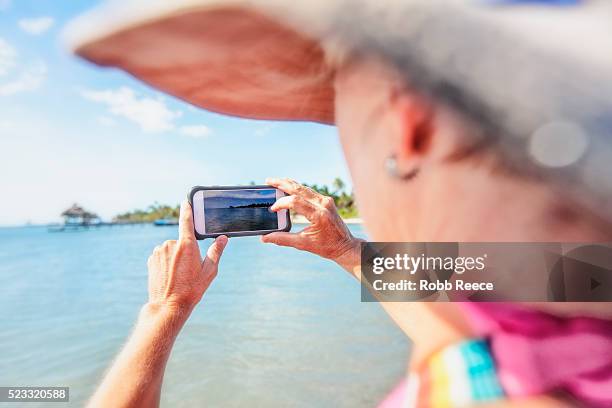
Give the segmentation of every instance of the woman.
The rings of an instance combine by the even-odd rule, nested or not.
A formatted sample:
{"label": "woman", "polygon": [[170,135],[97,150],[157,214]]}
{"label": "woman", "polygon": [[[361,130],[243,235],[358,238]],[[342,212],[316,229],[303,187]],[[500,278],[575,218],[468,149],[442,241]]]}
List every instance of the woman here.
{"label": "woman", "polygon": [[[546,1],[532,9],[427,0],[410,2],[291,4],[273,1],[242,3],[220,1],[148,3],[146,10],[135,7],[94,13],[72,27],[79,38],[75,51],[98,64],[119,66],[148,83],[206,109],[251,118],[310,120],[336,124],[351,174],[360,211],[370,238],[375,241],[517,241],[522,242],[609,241],[612,235],[610,201],[612,188],[607,181],[610,121],[610,56],[601,51],[608,43],[610,27],[601,16],[611,11],[609,3],[593,1],[585,5],[558,9]],[[414,344],[408,381],[401,382],[385,402],[384,406],[469,406],[483,402],[503,406],[612,406],[612,310],[605,304],[464,305],[453,303],[380,303]],[[158,406],[164,368],[176,335],[214,277],[227,237],[218,237],[201,263],[188,204],[181,205],[180,238],[156,248],[149,260],[149,301],[144,307],[133,334],[89,404],[93,406]],[[349,233],[330,200],[289,179],[268,179],[267,183],[289,194],[275,203],[273,210],[290,209],[308,218],[313,224],[299,233],[273,233],[262,237],[263,242],[292,247],[328,258],[360,280],[360,242]],[[555,359],[544,353],[551,344],[558,345]],[[542,32],[557,34],[551,43]],[[452,355],[455,363],[445,366],[445,358]]]}

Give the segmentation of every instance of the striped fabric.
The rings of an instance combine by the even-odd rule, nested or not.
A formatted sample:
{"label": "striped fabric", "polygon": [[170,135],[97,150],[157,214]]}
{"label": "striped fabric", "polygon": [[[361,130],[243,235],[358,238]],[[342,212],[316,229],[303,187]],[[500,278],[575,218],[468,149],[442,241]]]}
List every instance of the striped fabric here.
{"label": "striped fabric", "polygon": [[[498,379],[493,359],[486,341],[481,339],[471,339],[450,346],[433,355],[424,370],[419,373],[416,397],[408,395],[408,400],[413,400],[407,405],[418,408],[450,408],[471,406],[483,402],[492,402],[506,397]],[[410,378],[410,383],[417,379]]]}

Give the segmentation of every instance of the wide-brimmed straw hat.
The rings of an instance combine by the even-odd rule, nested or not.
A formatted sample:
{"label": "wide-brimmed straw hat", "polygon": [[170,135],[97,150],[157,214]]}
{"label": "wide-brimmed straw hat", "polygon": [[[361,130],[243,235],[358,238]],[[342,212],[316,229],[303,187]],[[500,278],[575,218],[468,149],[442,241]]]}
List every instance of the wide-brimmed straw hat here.
{"label": "wide-brimmed straw hat", "polygon": [[123,1],[111,3],[78,18],[67,30],[68,43],[77,54],[97,64],[118,67],[157,88],[207,110],[248,118],[334,122],[334,59],[329,54],[355,53],[376,55],[404,73],[412,88],[453,108],[482,126],[497,144],[508,163],[537,173],[544,180],[549,180],[601,216],[612,219],[612,2],[605,0],[577,1],[565,0],[496,1],[474,0],[177,0]]}

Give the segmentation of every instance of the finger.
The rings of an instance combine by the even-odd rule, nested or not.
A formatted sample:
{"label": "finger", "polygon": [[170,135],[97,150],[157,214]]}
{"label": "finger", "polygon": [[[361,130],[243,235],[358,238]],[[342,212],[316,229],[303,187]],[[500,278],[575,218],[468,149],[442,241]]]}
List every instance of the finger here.
{"label": "finger", "polygon": [[177,241],[175,240],[170,240],[164,242],[161,247],[161,250],[165,256],[166,255],[171,254],[175,252],[176,245]]}
{"label": "finger", "polygon": [[265,182],[265,183],[282,191],[289,195],[294,194],[294,189],[293,185],[288,182],[288,179],[274,178],[267,178]]}
{"label": "finger", "polygon": [[173,247],[177,244],[178,241],[174,240],[166,240],[162,245],[162,247],[172,248]]}
{"label": "finger", "polygon": [[269,177],[265,179],[265,184],[278,188],[282,179],[274,177]]}
{"label": "finger", "polygon": [[316,212],[316,208],[315,205],[301,197],[292,195],[293,196],[285,196],[278,199],[270,208],[270,210],[276,212],[284,209],[289,210],[293,210],[299,214],[303,215],[312,222]]}
{"label": "finger", "polygon": [[179,240],[184,241],[191,240],[195,240],[194,228],[193,221],[193,214],[191,208],[191,206],[187,200],[184,200],[181,205],[180,211],[179,222]]}
{"label": "finger", "polygon": [[207,250],[207,254],[205,259],[203,263],[210,262],[216,264],[218,263],[223,252],[228,242],[227,236],[223,235],[217,237]]}
{"label": "finger", "polygon": [[304,238],[300,235],[296,233],[280,232],[275,232],[261,236],[261,241],[265,243],[270,243],[275,244],[281,246],[292,247],[298,249],[302,249],[304,245]]}
{"label": "finger", "polygon": [[290,195],[296,195],[303,196],[309,198],[313,197],[311,190],[294,180],[287,178],[280,179],[276,178],[270,178],[266,179],[266,183],[279,189]]}

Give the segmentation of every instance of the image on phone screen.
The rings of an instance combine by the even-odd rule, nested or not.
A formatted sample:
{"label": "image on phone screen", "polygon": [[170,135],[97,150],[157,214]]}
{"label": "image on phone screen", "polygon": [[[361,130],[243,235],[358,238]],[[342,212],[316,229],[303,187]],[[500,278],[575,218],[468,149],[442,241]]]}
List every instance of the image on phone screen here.
{"label": "image on phone screen", "polygon": [[276,191],[273,187],[269,189],[219,190],[203,191],[205,229],[207,233],[241,232],[248,231],[273,230],[278,229],[278,215],[268,209],[276,200]]}

